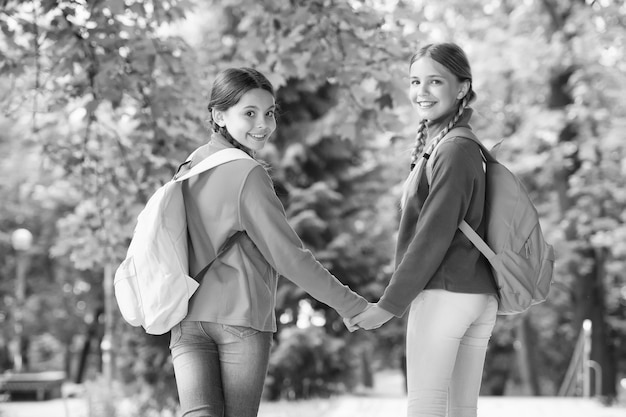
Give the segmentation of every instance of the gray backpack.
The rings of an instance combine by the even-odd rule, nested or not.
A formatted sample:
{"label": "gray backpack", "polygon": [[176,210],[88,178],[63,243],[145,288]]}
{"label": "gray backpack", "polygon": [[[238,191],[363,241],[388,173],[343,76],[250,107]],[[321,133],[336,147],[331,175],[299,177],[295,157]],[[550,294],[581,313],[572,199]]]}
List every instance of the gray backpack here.
{"label": "gray backpack", "polygon": [[[552,281],[555,256],[553,247],[545,241],[540,225],[537,211],[519,178],[499,162],[495,158],[468,128],[453,128],[435,146],[431,153],[432,156],[443,141],[453,137],[463,137],[476,142],[480,147],[485,165],[486,181],[486,203],[485,207],[486,235],[484,241],[464,219],[458,227],[487,259],[490,263],[499,293],[498,315],[510,315],[524,312],[532,305],[546,301]],[[427,183],[431,183],[433,158],[431,155],[426,165]]]}

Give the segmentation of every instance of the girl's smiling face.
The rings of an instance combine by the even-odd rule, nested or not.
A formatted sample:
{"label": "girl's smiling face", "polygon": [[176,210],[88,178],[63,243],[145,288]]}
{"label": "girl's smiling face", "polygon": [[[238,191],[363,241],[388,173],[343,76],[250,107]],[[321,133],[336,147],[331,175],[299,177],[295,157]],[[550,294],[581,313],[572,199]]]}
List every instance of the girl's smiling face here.
{"label": "girl's smiling face", "polygon": [[469,89],[469,81],[460,82],[455,75],[442,65],[427,56],[424,56],[415,61],[411,66],[409,71],[410,81],[409,97],[413,105],[416,109],[421,119],[425,119],[431,121],[437,121],[447,116],[457,108],[459,100],[463,98]]}
{"label": "girl's smiling face", "polygon": [[254,151],[258,151],[264,147],[267,141],[276,128],[276,122],[274,114],[275,108],[275,99],[271,93],[261,88],[256,88],[246,92],[236,104],[224,111],[214,110],[214,119],[218,125],[225,127],[230,135],[238,142],[245,147]]}

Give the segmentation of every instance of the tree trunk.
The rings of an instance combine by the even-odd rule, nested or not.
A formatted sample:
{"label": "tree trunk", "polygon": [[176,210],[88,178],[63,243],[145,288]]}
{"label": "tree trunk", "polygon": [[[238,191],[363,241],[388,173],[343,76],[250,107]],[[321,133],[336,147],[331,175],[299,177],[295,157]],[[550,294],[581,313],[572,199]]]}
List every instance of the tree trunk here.
{"label": "tree trunk", "polygon": [[74,381],[76,383],[82,383],[84,379],[85,373],[87,367],[89,355],[92,349],[92,342],[101,340],[99,334],[100,318],[103,313],[103,308],[101,307],[94,311],[93,319],[89,324],[80,352],[79,360]]}
{"label": "tree trunk", "polygon": [[537,373],[538,367],[536,366],[538,359],[535,350],[532,348],[536,345],[536,333],[528,315],[524,315],[518,324],[517,331],[517,339],[519,343],[519,347],[517,352],[520,375],[522,383],[522,391],[523,395],[529,395],[536,396],[541,395],[539,382]]}
{"label": "tree trunk", "polygon": [[367,388],[373,388],[374,384],[374,379],[372,367],[371,365],[372,361],[372,357],[370,349],[362,349],[361,353],[361,357],[362,381],[363,386]]}
{"label": "tree trunk", "polygon": [[104,270],[104,278],[103,282],[104,288],[104,334],[101,342],[103,375],[107,383],[112,383],[114,376],[114,355],[113,346],[114,312],[115,304],[113,288],[113,279],[114,269],[111,263],[106,263]]}
{"label": "tree trunk", "polygon": [[[608,326],[605,320],[606,315],[605,296],[605,291],[604,287],[606,272],[605,266],[606,258],[606,249],[602,248],[596,248],[595,253],[594,284],[592,294],[590,317],[592,321],[592,336],[591,360],[597,363],[601,373],[597,376],[595,371],[591,373],[591,394],[597,396],[601,396],[611,401],[616,398],[617,394],[616,387],[617,377],[615,364],[617,363],[614,350],[610,343],[609,330]],[[596,391],[595,386],[599,386],[599,392]]]}
{"label": "tree trunk", "polygon": [[[600,374],[596,375],[597,370],[591,370],[591,379],[590,384],[592,396],[602,396],[609,400],[613,400],[617,396],[616,387],[617,380],[615,352],[610,343],[609,329],[606,320],[606,308],[604,283],[606,274],[605,266],[606,258],[606,249],[602,248],[588,249],[581,251],[581,259],[592,259],[593,267],[589,273],[579,277],[576,282],[573,304],[577,306],[572,323],[574,328],[581,329],[584,319],[590,319],[592,323],[591,360],[599,366]],[[601,392],[596,392],[597,386]]]}

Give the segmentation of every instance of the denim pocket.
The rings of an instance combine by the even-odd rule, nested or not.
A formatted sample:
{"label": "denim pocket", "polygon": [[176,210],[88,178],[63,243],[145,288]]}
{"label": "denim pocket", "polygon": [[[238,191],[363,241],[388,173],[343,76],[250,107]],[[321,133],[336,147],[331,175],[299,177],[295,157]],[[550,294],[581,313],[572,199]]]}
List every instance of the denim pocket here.
{"label": "denim pocket", "polygon": [[181,324],[179,323],[174,326],[171,330],[170,341],[169,348],[172,349],[181,339],[182,335]]}
{"label": "denim pocket", "polygon": [[244,326],[222,325],[223,329],[227,332],[242,339],[252,336],[260,332],[258,330]]}

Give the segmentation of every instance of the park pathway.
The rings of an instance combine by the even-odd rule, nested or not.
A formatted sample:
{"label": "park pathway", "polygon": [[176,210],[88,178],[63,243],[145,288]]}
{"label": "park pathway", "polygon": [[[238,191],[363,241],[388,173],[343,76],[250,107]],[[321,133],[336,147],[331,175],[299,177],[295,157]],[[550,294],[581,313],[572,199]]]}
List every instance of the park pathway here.
{"label": "park pathway", "polygon": [[[526,397],[481,397],[479,401],[479,417],[626,417],[626,408],[614,407],[605,407],[595,401],[578,398]],[[372,397],[348,396],[339,398],[326,405],[325,409],[316,414],[321,417],[404,417],[406,413],[406,403],[403,397]],[[29,402],[0,403],[0,417],[89,417],[84,401],[77,399],[71,399],[64,401],[60,399],[45,401]],[[261,407],[259,417],[296,417],[314,415],[307,412],[307,402],[302,402],[296,407],[290,407],[279,411],[271,407]]]}
{"label": "park pathway", "polygon": [[[478,416],[483,417],[626,417],[626,408],[606,407],[595,401],[578,398],[530,397],[481,397],[479,401]],[[406,401],[402,398],[371,398],[347,397],[341,399],[324,417],[406,417]],[[292,417],[285,414],[260,414],[259,417]]]}
{"label": "park pathway", "polygon": [[[296,402],[263,403],[258,417],[404,417],[406,413],[406,400],[402,386],[402,380],[399,375],[391,373],[377,375],[374,388],[354,395],[343,396],[325,400],[317,400]],[[592,399],[564,397],[480,397],[479,403],[478,417],[626,417],[626,406],[616,407],[606,407]],[[90,417],[85,399],[71,398],[36,402],[0,402],[0,417]]]}

